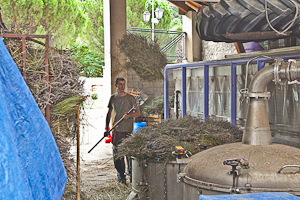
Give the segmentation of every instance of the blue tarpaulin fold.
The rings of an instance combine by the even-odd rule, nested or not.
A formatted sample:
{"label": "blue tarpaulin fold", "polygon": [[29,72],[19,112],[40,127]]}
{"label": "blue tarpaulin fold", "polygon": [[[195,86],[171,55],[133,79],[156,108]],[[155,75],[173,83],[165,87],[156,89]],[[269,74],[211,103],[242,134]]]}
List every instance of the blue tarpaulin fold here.
{"label": "blue tarpaulin fold", "polygon": [[61,199],[67,179],[67,175],[54,138],[46,120],[36,103],[28,87],[22,77],[20,72],[1,39],[0,40],[0,132],[1,136],[0,143],[0,199],[14,199],[18,200],[27,199],[43,200],[52,199]]}

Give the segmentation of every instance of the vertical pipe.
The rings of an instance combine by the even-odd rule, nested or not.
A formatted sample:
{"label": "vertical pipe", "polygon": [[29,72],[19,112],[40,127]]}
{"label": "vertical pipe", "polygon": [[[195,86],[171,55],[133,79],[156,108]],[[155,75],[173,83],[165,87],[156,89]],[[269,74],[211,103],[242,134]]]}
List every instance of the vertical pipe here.
{"label": "vertical pipe", "polygon": [[79,119],[80,111],[80,104],[78,107],[77,119],[78,121],[77,127],[78,125],[77,130],[78,128],[77,133],[77,196],[76,200],[80,200],[80,129],[79,131],[80,127],[80,117]]}
{"label": "vertical pipe", "polygon": [[258,60],[257,63],[258,67],[258,71],[260,71],[264,66],[264,61],[262,61]]}
{"label": "vertical pipe", "polygon": [[[49,63],[48,59],[49,49],[49,37],[47,34],[45,44],[45,66],[46,78],[46,82],[49,87],[50,87],[49,84]],[[50,125],[50,106],[48,103],[46,106],[45,116],[46,114],[46,119],[48,123],[49,127]],[[48,93],[50,92],[50,88],[47,89]]]}
{"label": "vertical pipe", "polygon": [[165,68],[164,77],[164,120],[167,120],[169,117],[169,94],[168,96],[169,92],[169,70],[166,66]]}
{"label": "vertical pipe", "polygon": [[186,34],[184,31],[183,36],[183,50],[184,60],[187,60],[186,53]]}
{"label": "vertical pipe", "polygon": [[186,114],[186,67],[181,67],[182,71],[182,116],[183,118]]}
{"label": "vertical pipe", "polygon": [[204,119],[206,119],[208,117],[209,113],[209,65],[204,65]]}
{"label": "vertical pipe", "polygon": [[152,40],[154,43],[154,0],[152,0],[152,21],[151,19],[152,25]]}
{"label": "vertical pipe", "polygon": [[22,36],[22,47],[23,61],[23,70],[22,74],[25,81],[26,79],[26,36]]}
{"label": "vertical pipe", "polygon": [[237,91],[236,86],[236,65],[238,64],[234,63],[231,63],[231,123],[234,125],[236,125],[236,95]]}

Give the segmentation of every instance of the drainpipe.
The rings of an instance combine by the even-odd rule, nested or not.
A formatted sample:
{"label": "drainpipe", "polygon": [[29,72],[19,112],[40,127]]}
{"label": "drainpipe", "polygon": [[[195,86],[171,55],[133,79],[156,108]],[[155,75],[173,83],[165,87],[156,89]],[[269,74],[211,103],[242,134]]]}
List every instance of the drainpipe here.
{"label": "drainpipe", "polygon": [[293,60],[289,60],[287,64],[282,62],[285,61],[281,58],[277,58],[274,65],[270,65],[264,68],[255,74],[254,78],[250,84],[249,91],[245,96],[250,99],[250,103],[248,105],[245,127],[242,141],[244,144],[255,145],[268,145],[272,144],[272,141],[269,123],[266,105],[266,100],[271,96],[269,92],[264,92],[268,84],[274,79],[275,84],[280,83],[283,81],[292,81],[300,78],[300,64],[298,64]]}

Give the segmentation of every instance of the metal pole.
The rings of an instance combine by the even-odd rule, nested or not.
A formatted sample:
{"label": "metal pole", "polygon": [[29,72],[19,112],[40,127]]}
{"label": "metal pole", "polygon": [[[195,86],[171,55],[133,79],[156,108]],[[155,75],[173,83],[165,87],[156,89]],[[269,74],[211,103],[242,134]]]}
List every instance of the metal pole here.
{"label": "metal pole", "polygon": [[165,68],[164,77],[164,81],[165,79],[164,84],[164,120],[167,120],[169,117],[169,69],[167,68]]}
{"label": "metal pole", "polygon": [[78,118],[77,137],[77,196],[76,200],[80,200],[80,130],[79,132],[80,124],[79,116],[80,114],[80,104],[78,107],[78,111],[77,115],[78,113],[77,120]]}
{"label": "metal pole", "polygon": [[154,41],[154,0],[152,0],[152,21],[151,19],[152,23],[152,41]]}
{"label": "metal pole", "polygon": [[182,116],[183,118],[186,114],[186,67],[182,67]]}
{"label": "metal pole", "polygon": [[[48,85],[50,87],[49,84],[49,63],[48,59],[49,49],[49,36],[46,36],[45,47],[45,66],[46,78],[46,82]],[[50,125],[50,106],[48,103],[46,106],[45,116],[46,114],[46,119],[48,123],[49,127]],[[50,91],[50,89],[49,87],[47,90],[49,94]]]}
{"label": "metal pole", "polygon": [[25,81],[26,79],[26,38],[24,35],[22,38],[22,47],[23,61],[23,70],[22,74]]}
{"label": "metal pole", "polygon": [[264,66],[264,61],[262,61],[258,60],[257,63],[258,67],[258,71],[260,71]]}
{"label": "metal pole", "polygon": [[231,66],[231,123],[234,125],[236,125],[236,91],[237,93],[236,84],[236,65],[237,65],[236,63],[232,63]]}
{"label": "metal pole", "polygon": [[209,65],[204,65],[204,119],[206,119],[208,117],[209,113]]}

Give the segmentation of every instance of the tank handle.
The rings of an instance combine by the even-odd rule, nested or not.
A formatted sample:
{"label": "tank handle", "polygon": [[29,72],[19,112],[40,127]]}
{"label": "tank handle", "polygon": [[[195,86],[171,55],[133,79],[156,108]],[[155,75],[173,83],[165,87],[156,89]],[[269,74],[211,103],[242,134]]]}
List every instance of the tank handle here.
{"label": "tank handle", "polygon": [[282,167],[278,172],[279,174],[284,168],[289,167],[296,167],[300,168],[300,165],[286,165]]}

